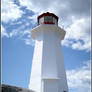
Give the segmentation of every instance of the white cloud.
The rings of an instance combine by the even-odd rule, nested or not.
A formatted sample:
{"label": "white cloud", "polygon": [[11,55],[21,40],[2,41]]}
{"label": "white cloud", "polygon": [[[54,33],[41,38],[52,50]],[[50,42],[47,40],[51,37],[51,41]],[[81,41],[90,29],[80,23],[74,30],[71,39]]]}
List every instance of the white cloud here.
{"label": "white cloud", "polygon": [[43,0],[45,1],[41,0],[37,1],[39,0],[19,0],[20,4],[23,6],[25,6],[29,9],[37,13],[40,13],[48,11],[52,12],[59,16],[59,18],[61,18],[65,20],[67,19],[71,20],[71,15],[74,16],[72,15],[76,16],[74,15],[83,16],[89,15],[90,9],[89,11],[90,5],[90,0],[76,0],[78,1],[74,0],[68,0],[70,1],[64,0],[53,0],[55,1],[51,0]]}
{"label": "white cloud", "polygon": [[35,13],[35,14],[27,18],[32,19],[31,23],[34,25],[37,21],[37,19],[38,13]]}
{"label": "white cloud", "polygon": [[75,89],[76,89],[77,92],[92,92],[90,91],[91,83],[91,72],[90,61],[86,61],[83,65],[83,66],[80,67],[75,69],[69,70],[67,70],[67,76],[69,89],[72,89],[70,88]]}
{"label": "white cloud", "polygon": [[6,36],[4,37],[9,37],[9,36],[4,27],[3,26],[2,24],[1,26],[1,35],[2,37]]}
{"label": "white cloud", "polygon": [[73,20],[73,24],[72,24],[68,27],[64,30],[66,30],[66,33],[65,40],[61,43],[66,46],[70,46],[73,48],[71,49],[83,50],[90,51],[91,47],[91,38],[90,23],[90,19],[88,18],[82,18],[78,20],[74,19]]}
{"label": "white cloud", "polygon": [[23,11],[21,11],[17,5],[12,2],[14,1],[10,0],[1,0],[1,20],[5,22],[7,22],[11,20],[14,20],[20,17],[21,17],[22,13],[23,15]]}
{"label": "white cloud", "polygon": [[25,30],[23,33],[23,35],[28,34],[30,34],[30,31],[29,30]]}
{"label": "white cloud", "polygon": [[77,40],[81,39],[85,39],[85,40],[89,37],[87,37],[90,33],[90,19],[88,18],[83,18],[79,19],[75,20],[77,19],[73,19],[73,23],[68,27],[66,29],[67,33],[66,38],[73,39],[73,38]]}
{"label": "white cloud", "polygon": [[24,38],[26,39],[22,39],[24,40],[26,45],[29,45],[34,46],[34,41],[30,38]]}
{"label": "white cloud", "polygon": [[[24,40],[25,44],[28,45],[34,46],[34,42],[35,44],[34,40],[32,40],[30,33],[30,31],[28,30],[26,30],[22,32],[21,33],[22,40]],[[27,37],[22,37],[26,35],[27,35]]]}
{"label": "white cloud", "polygon": [[10,38],[17,35],[18,33],[18,31],[16,30],[12,30],[14,31],[10,32],[9,36]]}
{"label": "white cloud", "polygon": [[[50,12],[55,13],[58,17],[59,15],[59,19],[62,20],[62,19],[65,20],[68,19],[69,16],[69,20],[71,18],[70,15],[71,14],[70,11],[72,7],[70,8],[69,2],[68,2],[64,0],[60,1],[62,0],[53,0],[55,1],[51,0],[43,0],[45,1],[41,0],[37,1],[39,0],[19,0],[21,5],[22,6],[26,6],[26,7],[34,12],[35,12],[35,13],[37,16],[42,13],[45,12],[49,11]],[[59,25],[61,23],[60,21]],[[64,22],[66,21],[62,21]]]}
{"label": "white cloud", "polygon": [[[17,19],[17,18],[21,17],[21,16],[23,13],[16,4],[13,4],[15,3],[11,0],[1,0],[1,20],[2,22],[6,22],[6,23]],[[18,32],[14,31],[16,32],[12,31],[9,36],[9,34],[8,34],[6,29],[4,29],[6,28],[1,25],[1,34],[3,38],[5,36],[9,38],[10,37],[11,37],[16,33]]]}

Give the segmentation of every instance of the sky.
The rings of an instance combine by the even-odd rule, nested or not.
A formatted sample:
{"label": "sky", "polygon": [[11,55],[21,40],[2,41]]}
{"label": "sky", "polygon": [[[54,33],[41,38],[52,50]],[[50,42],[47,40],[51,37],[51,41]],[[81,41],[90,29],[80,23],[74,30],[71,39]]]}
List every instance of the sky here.
{"label": "sky", "polygon": [[43,13],[44,12],[51,12],[56,14],[59,18],[59,26],[64,29],[65,29],[66,33],[65,39],[61,42],[62,46],[66,71],[68,84],[69,90],[69,92],[91,92],[90,90],[91,74],[90,65],[91,61],[90,57],[91,47],[91,39],[90,20],[90,0],[41,0],[1,0],[1,36],[2,42],[1,40],[2,46],[1,44],[2,49],[1,54],[2,52],[2,84],[6,84],[13,85],[21,87],[28,88],[30,78],[32,63],[34,49],[35,41],[33,41],[30,35],[31,29],[37,26],[37,16]]}

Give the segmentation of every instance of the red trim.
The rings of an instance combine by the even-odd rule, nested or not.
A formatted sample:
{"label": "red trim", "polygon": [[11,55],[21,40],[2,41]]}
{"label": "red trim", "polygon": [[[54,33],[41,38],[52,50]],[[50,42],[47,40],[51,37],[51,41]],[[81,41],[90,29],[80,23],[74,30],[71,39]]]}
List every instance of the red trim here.
{"label": "red trim", "polygon": [[54,24],[56,23],[50,22],[44,22],[41,24]]}
{"label": "red trim", "polygon": [[43,24],[54,24],[56,23],[50,22],[43,22]]}

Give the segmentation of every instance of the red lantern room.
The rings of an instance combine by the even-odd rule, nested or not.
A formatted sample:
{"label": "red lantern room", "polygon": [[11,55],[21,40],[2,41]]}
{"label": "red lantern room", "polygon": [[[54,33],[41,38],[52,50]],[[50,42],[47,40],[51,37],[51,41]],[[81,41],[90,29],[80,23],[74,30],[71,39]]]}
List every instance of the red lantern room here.
{"label": "red lantern room", "polygon": [[43,24],[53,24],[58,25],[58,18],[55,14],[47,12],[48,13],[44,13],[39,16],[38,17],[38,25]]}

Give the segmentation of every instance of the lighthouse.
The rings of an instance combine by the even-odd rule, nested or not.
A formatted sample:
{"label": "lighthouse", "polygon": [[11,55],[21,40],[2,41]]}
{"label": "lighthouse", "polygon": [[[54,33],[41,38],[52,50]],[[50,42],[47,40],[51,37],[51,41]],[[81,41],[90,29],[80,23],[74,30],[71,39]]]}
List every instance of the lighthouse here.
{"label": "lighthouse", "polygon": [[58,26],[58,19],[60,19],[56,15],[52,13],[47,12],[42,14],[37,18],[38,22],[38,26],[36,28],[32,29],[31,34],[32,39],[35,40],[34,55],[33,54],[32,66],[30,80],[29,89],[34,90],[36,92],[68,92],[68,87],[67,83],[66,74],[64,63],[64,58],[62,52],[61,41],[64,40],[65,35],[66,33],[63,29]]}

